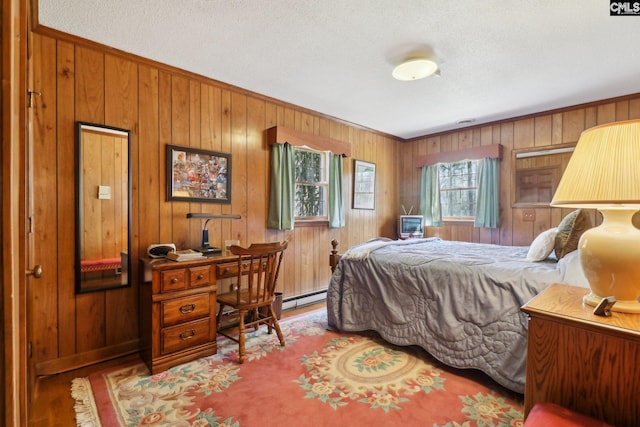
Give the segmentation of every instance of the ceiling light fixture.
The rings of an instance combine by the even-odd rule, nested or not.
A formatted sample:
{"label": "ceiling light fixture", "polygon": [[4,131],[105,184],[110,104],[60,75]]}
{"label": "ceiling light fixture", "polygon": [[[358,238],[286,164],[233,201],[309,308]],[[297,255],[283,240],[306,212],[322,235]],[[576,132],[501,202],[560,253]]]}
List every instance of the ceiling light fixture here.
{"label": "ceiling light fixture", "polygon": [[433,60],[419,58],[417,59],[410,59],[405,61],[394,68],[392,74],[395,79],[403,81],[409,81],[422,79],[431,76],[438,70],[438,66]]}

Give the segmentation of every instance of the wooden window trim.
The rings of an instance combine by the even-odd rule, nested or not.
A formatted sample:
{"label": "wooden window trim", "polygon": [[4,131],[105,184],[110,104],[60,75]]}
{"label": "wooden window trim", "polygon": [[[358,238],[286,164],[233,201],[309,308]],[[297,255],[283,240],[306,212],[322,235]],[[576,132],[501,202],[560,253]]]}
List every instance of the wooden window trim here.
{"label": "wooden window trim", "polygon": [[495,158],[502,159],[503,147],[500,143],[490,145],[475,147],[447,152],[436,153],[418,156],[415,164],[417,168],[433,165],[440,163],[454,163],[466,160],[477,160],[485,158]]}
{"label": "wooden window trim", "polygon": [[466,225],[473,224],[476,218],[472,217],[443,217],[442,220],[444,224],[449,225]]}
{"label": "wooden window trim", "polygon": [[294,222],[294,227],[297,228],[304,227],[327,226],[328,228],[329,222],[327,218],[315,218],[313,219],[295,219]]}
{"label": "wooden window trim", "polygon": [[[348,143],[320,136],[298,131],[281,126],[275,126],[266,130],[267,141],[268,145],[289,143],[291,146],[302,148],[309,148],[318,151],[325,152],[327,151],[347,157],[351,157],[351,145]],[[294,218],[294,228],[302,227],[329,226],[329,222],[328,217],[318,217],[307,219]]]}
{"label": "wooden window trim", "polygon": [[329,151],[335,154],[341,155],[344,157],[350,157],[351,153],[351,147],[349,143],[344,142],[325,137],[320,136],[298,131],[280,126],[270,127],[266,132],[268,145],[289,143],[291,145],[297,147],[307,147],[319,151]]}

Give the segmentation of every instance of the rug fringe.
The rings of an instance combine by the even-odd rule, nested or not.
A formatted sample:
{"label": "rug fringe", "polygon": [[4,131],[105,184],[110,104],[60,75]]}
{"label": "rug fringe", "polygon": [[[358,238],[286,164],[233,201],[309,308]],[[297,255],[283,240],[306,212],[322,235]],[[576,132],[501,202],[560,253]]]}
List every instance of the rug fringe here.
{"label": "rug fringe", "polygon": [[75,399],[74,409],[76,413],[76,425],[79,427],[101,427],[101,423],[99,418],[92,391],[90,382],[88,378],[77,378],[72,380],[71,391],[72,398]]}

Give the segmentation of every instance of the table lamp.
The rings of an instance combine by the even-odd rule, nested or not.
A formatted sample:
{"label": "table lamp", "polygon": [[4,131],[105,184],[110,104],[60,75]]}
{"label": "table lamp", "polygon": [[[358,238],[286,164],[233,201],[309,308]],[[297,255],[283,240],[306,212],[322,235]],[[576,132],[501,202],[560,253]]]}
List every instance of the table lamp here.
{"label": "table lamp", "polygon": [[194,249],[205,254],[212,254],[221,252],[221,249],[216,247],[210,246],[207,226],[210,219],[239,219],[242,217],[238,215],[216,214],[204,213],[187,213],[186,216],[188,219],[195,218],[206,219],[202,231],[202,235],[201,248]]}
{"label": "table lamp", "polygon": [[551,206],[596,209],[603,215],[602,224],[583,233],[579,241],[580,261],[592,292],[584,297],[584,303],[595,306],[604,298],[612,296],[617,300],[611,311],[640,313],[640,230],[633,225],[632,217],[640,208],[640,120],[631,120],[598,126],[585,130],[581,135],[552,200]]}

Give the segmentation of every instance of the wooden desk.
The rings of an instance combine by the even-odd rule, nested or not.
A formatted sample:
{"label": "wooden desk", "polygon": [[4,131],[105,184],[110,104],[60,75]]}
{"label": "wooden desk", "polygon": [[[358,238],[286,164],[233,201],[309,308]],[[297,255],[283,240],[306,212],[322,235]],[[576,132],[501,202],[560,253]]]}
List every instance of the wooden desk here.
{"label": "wooden desk", "polygon": [[583,305],[582,297],[588,293],[588,289],[558,284],[554,284],[526,304],[522,309],[529,317],[527,363],[525,391],[525,417],[537,402],[551,402],[618,426],[640,426],[640,315],[613,312],[611,318],[593,315],[593,307]]}
{"label": "wooden desk", "polygon": [[[140,259],[140,318],[141,356],[153,374],[174,366],[216,353],[216,305],[217,279],[236,277],[238,268],[237,259],[234,255],[207,255],[201,260],[176,262],[164,259]],[[241,268],[248,270],[248,265]]]}

